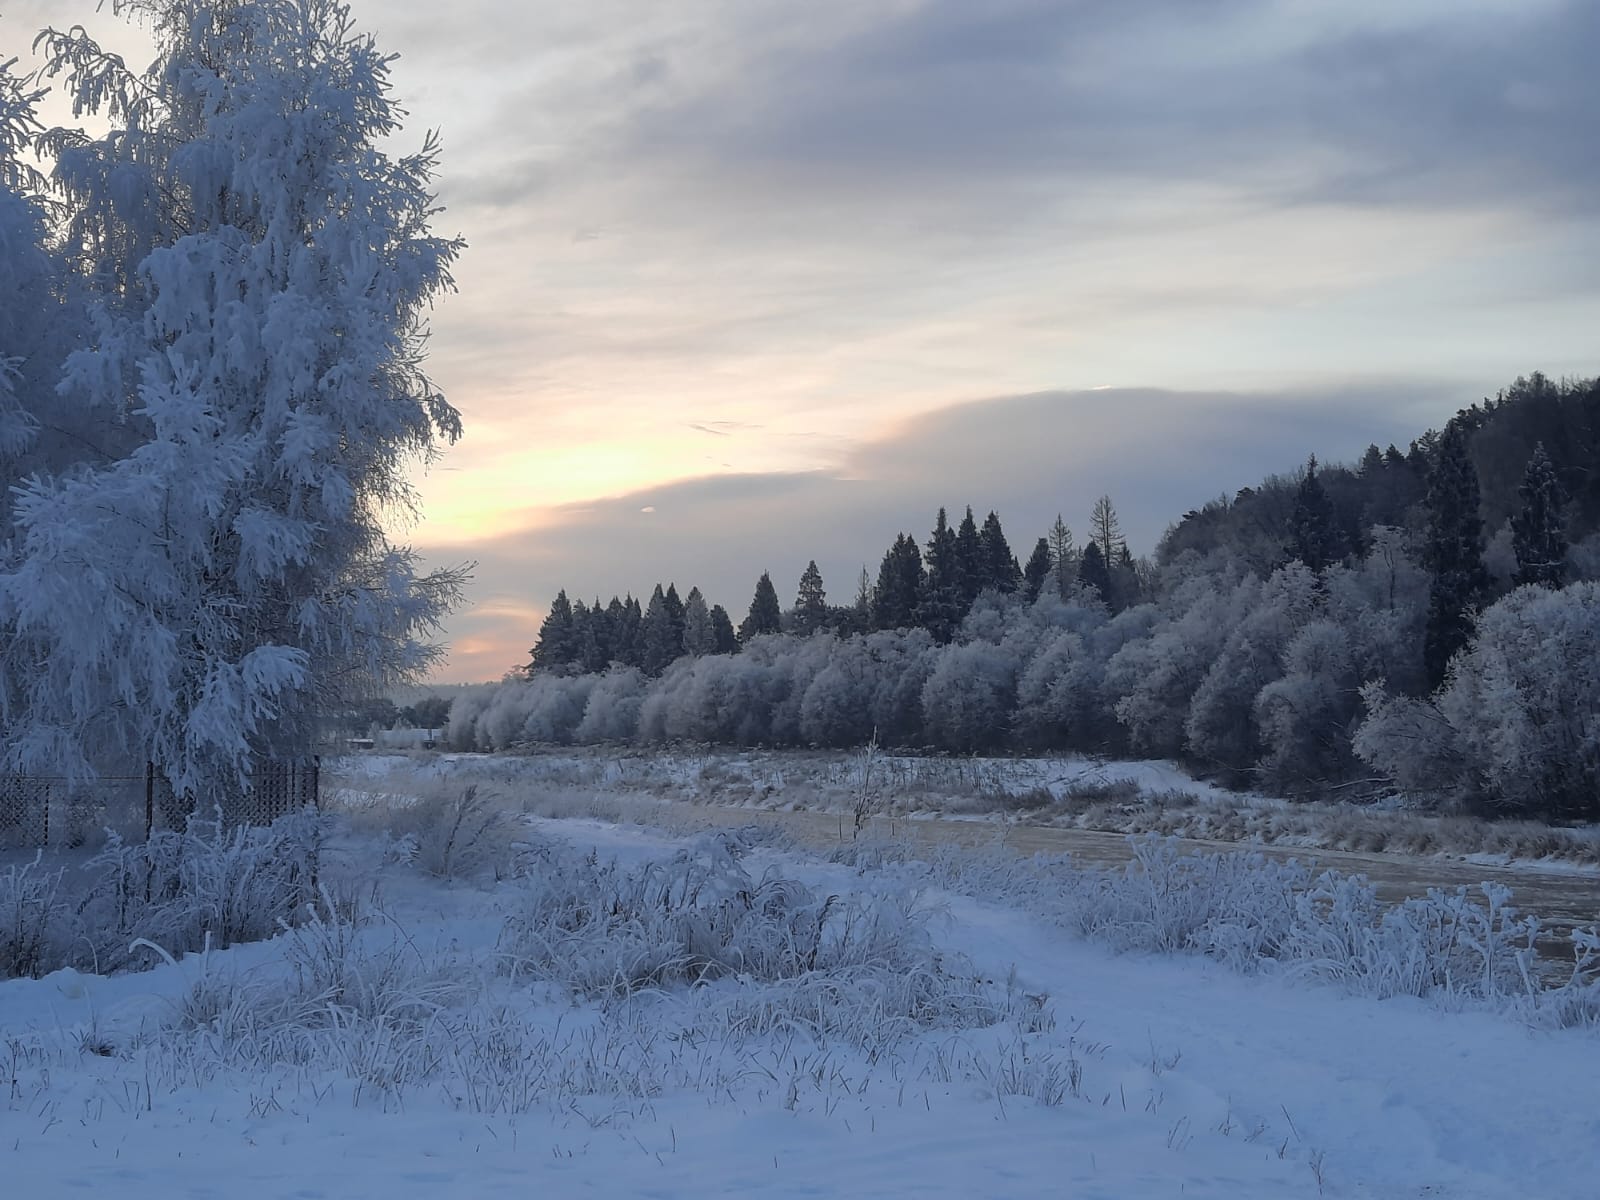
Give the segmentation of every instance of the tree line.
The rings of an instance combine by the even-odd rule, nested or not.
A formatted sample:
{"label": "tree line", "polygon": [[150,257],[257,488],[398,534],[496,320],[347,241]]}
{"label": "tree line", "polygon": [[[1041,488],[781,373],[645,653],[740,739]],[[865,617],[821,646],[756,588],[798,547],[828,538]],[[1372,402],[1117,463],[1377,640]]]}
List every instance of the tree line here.
{"label": "tree line", "polygon": [[760,574],[746,615],[736,630],[722,605],[708,606],[697,586],[682,600],[674,583],[656,585],[644,606],[630,594],[607,602],[572,602],[562,588],[542,623],[523,674],[597,672],[613,665],[637,668],[655,678],[679,657],[737,653],[754,638],[775,634],[849,636],[886,630],[922,628],[940,645],[952,641],[980,594],[1018,595],[1030,604],[1048,589],[1064,600],[1081,589],[1115,612],[1138,603],[1150,565],[1132,557],[1111,499],[1102,495],[1092,510],[1090,539],[1081,550],[1059,514],[1049,532],[1037,540],[1025,566],[1017,562],[996,512],[990,511],[980,528],[969,505],[960,524],[953,528],[942,506],[924,548],[909,534],[900,532],[882,558],[875,584],[863,566],[851,604],[829,605],[822,573],[811,559],[799,579],[794,604],[785,611],[768,571]]}
{"label": "tree line", "polygon": [[686,741],[851,747],[876,736],[884,744],[961,753],[1058,750],[1173,758],[1217,779],[1293,797],[1376,795],[1399,789],[1420,802],[1561,818],[1600,819],[1600,382],[1532,376],[1419,437],[1406,449],[1371,447],[1355,465],[1306,464],[1187,512],[1168,529],[1149,561],[1115,552],[1128,591],[1092,578],[1085,566],[1116,517],[1109,503],[1081,553],[1060,522],[1024,564],[981,552],[985,538],[939,519],[925,547],[902,533],[886,554],[876,585],[859,587],[853,625],[826,606],[817,575],[779,618],[769,579],[758,591],[767,620],[722,652],[679,655],[654,674],[614,660],[601,671],[541,671],[460,696],[451,709],[449,738],[460,748],[498,749],[524,742]]}

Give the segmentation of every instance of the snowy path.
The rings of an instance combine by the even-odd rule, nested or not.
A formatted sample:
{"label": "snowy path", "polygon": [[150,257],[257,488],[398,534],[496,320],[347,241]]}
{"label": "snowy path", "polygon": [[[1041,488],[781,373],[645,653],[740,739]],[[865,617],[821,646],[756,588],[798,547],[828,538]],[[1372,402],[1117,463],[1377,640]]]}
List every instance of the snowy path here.
{"label": "snowy path", "polygon": [[[789,1095],[781,1066],[721,1095],[679,1091],[613,1110],[487,1117],[463,1111],[444,1086],[409,1092],[401,1105],[352,1100],[350,1086],[311,1074],[153,1087],[138,1063],[70,1051],[50,1065],[46,1082],[26,1063],[5,1062],[7,1041],[41,1029],[71,1035],[86,1022],[109,1029],[169,1007],[194,963],[111,980],[68,975],[0,984],[0,1073],[15,1081],[0,1108],[0,1177],[14,1196],[439,1198],[491,1196],[806,1197],[1215,1197],[1219,1200],[1284,1200],[1297,1196],[1587,1199],[1600,1146],[1595,1080],[1600,1077],[1600,1038],[1591,1033],[1532,1034],[1499,1017],[1441,1012],[1418,1003],[1357,1001],[1314,987],[1234,975],[1203,960],[1115,957],[1016,911],[952,896],[934,926],[939,941],[1001,976],[1015,963],[1024,987],[1049,991],[1058,1011],[1057,1048],[1082,1060],[1084,1097],[1048,1107],[1014,1095],[999,1101],[981,1082],[939,1082],[925,1070],[896,1082],[845,1055]],[[480,894],[401,878],[393,911],[421,947],[472,947],[494,937]],[[670,840],[637,829],[564,821],[561,836],[629,861],[664,854]],[[836,892],[873,883],[852,870],[759,852],[753,858]],[[271,962],[279,949],[271,943],[226,952],[238,966]],[[989,1030],[946,1037],[950,1055],[998,1041]]]}

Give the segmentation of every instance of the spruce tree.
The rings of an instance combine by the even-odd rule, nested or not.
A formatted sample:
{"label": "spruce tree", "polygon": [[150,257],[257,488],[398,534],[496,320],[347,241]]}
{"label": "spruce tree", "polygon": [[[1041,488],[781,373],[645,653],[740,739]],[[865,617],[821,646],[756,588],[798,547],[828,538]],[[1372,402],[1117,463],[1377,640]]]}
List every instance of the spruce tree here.
{"label": "spruce tree", "polygon": [[1522,502],[1520,511],[1512,517],[1514,551],[1518,566],[1515,581],[1519,586],[1530,584],[1558,590],[1565,582],[1568,544],[1564,529],[1563,511],[1567,498],[1543,444],[1535,446],[1518,493]]}
{"label": "spruce tree", "polygon": [[[593,672],[605,670],[613,660],[614,636],[610,609],[602,605],[597,595],[588,607],[585,622],[588,631],[581,636],[585,647],[579,655],[587,670]],[[575,626],[581,627],[577,619],[577,607],[574,608]]]}
{"label": "spruce tree", "polygon": [[794,632],[800,636],[807,636],[825,627],[828,619],[828,612],[822,576],[814,560],[810,560],[800,579],[794,613]]}
{"label": "spruce tree", "polygon": [[683,652],[692,656],[699,657],[717,652],[716,632],[711,619],[711,613],[699,588],[693,586],[684,604],[684,621],[682,645]]}
{"label": "spruce tree", "polygon": [[643,659],[643,644],[642,640],[643,612],[639,601],[629,593],[624,598],[613,631],[614,648],[613,653],[615,660],[627,666],[642,667]]}
{"label": "spruce tree", "polygon": [[735,654],[739,652],[740,646],[730,616],[725,608],[719,604],[711,607],[710,614],[715,643],[715,654]]}
{"label": "spruce tree", "polygon": [[893,546],[885,554],[872,600],[872,623],[875,629],[885,630],[909,627],[917,622],[919,605],[924,586],[924,571],[921,552],[915,540],[903,533],[898,535]]}
{"label": "spruce tree", "polygon": [[676,590],[675,583],[669,583],[664,593],[664,601],[672,629],[674,645],[681,648],[684,635],[685,607]]}
{"label": "spruce tree", "polygon": [[1004,593],[1014,592],[1020,584],[1021,573],[1002,529],[1000,520],[994,511],[989,511],[979,535],[982,576],[981,583],[983,588],[992,588]]}
{"label": "spruce tree", "polygon": [[955,537],[957,573],[956,580],[961,603],[960,618],[964,617],[972,602],[985,585],[986,567],[982,542],[972,509],[969,504]]}
{"label": "spruce tree", "polygon": [[1120,611],[1138,604],[1142,597],[1142,585],[1137,564],[1124,540],[1119,547],[1118,556],[1110,571],[1115,599],[1113,606],[1115,611]]}
{"label": "spruce tree", "polygon": [[1050,578],[1053,568],[1053,562],[1048,539],[1042,536],[1037,542],[1023,571],[1024,587],[1024,595],[1030,603],[1036,600]]}
{"label": "spruce tree", "polygon": [[918,601],[917,622],[931,633],[940,644],[949,642],[965,613],[962,597],[956,533],[949,526],[946,511],[942,506],[938,511],[935,527],[927,544],[925,584]]}
{"label": "spruce tree", "polygon": [[652,593],[643,618],[640,667],[648,675],[657,676],[681,653],[682,636],[674,627],[669,606],[659,583]]}
{"label": "spruce tree", "polygon": [[[1342,556],[1339,535],[1335,525],[1332,506],[1318,476],[1316,456],[1312,455],[1308,460],[1304,475],[1297,489],[1291,520],[1289,553],[1318,575]],[[1376,446],[1371,450],[1376,457]]]}
{"label": "spruce tree", "polygon": [[608,662],[628,663],[627,638],[628,613],[622,600],[614,595],[606,606],[604,626],[606,637],[604,648]]}
{"label": "spruce tree", "polygon": [[781,632],[781,611],[776,592],[768,572],[763,572],[758,581],[747,617],[739,627],[738,638],[741,643],[746,643],[758,636]]}
{"label": "spruce tree", "polygon": [[576,643],[573,608],[563,588],[552,603],[549,611],[540,628],[537,643],[531,650],[529,673],[537,671],[547,672],[560,669],[574,662],[577,657],[578,647]]}
{"label": "spruce tree", "polygon": [[1109,607],[1111,603],[1112,591],[1112,583],[1109,569],[1097,541],[1090,541],[1084,550],[1078,573],[1079,582],[1093,590],[1098,598]]}
{"label": "spruce tree", "polygon": [[1473,613],[1488,592],[1489,581],[1482,557],[1482,525],[1478,477],[1468,452],[1467,436],[1459,422],[1453,420],[1437,442],[1427,496],[1429,522],[1426,561],[1433,574],[1424,643],[1424,662],[1430,687],[1436,688],[1444,681],[1450,659],[1471,640]]}
{"label": "spruce tree", "polygon": [[609,661],[604,638],[605,616],[596,599],[594,607],[587,606],[581,599],[573,607],[573,663],[583,671],[591,673],[604,670]]}

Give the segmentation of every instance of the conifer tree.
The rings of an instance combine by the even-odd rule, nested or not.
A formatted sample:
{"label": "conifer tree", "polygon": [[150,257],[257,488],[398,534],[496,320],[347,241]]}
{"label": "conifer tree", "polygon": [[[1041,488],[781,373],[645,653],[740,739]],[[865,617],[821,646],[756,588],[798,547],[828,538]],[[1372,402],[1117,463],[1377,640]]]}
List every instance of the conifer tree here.
{"label": "conifer tree", "polygon": [[1099,546],[1103,563],[1108,566],[1118,558],[1118,548],[1123,539],[1118,518],[1109,495],[1102,495],[1095,503],[1091,516],[1090,527],[1091,541]]}
{"label": "conifer tree", "polygon": [[625,646],[627,613],[622,601],[618,596],[614,595],[605,607],[603,624],[604,634],[604,644],[602,648],[606,656],[606,662],[626,662],[626,650]]}
{"label": "conifer tree", "polygon": [[903,533],[898,535],[891,549],[886,552],[880,568],[877,585],[872,597],[872,623],[875,629],[885,630],[909,627],[917,621],[919,604],[924,585],[924,571],[921,552],[915,540]]}
{"label": "conifer tree", "polygon": [[1109,607],[1111,605],[1113,588],[1109,569],[1097,541],[1090,541],[1084,550],[1079,568],[1078,579],[1085,586],[1093,589],[1098,598]]}
{"label": "conifer tree", "polygon": [[684,604],[684,625],[682,647],[684,653],[697,657],[717,653],[716,631],[712,623],[710,611],[699,588],[693,586]]}
{"label": "conifer tree", "polygon": [[965,614],[965,607],[962,602],[961,577],[956,534],[949,526],[946,511],[942,506],[938,511],[935,527],[927,544],[925,584],[918,601],[917,620],[941,644],[949,642]]}
{"label": "conifer tree", "polygon": [[981,588],[991,588],[1004,593],[1015,592],[1020,582],[1021,573],[1001,526],[997,513],[990,510],[979,533],[981,572]]}
{"label": "conifer tree", "polygon": [[558,593],[541,625],[536,645],[531,650],[529,672],[558,670],[576,662],[579,648],[577,642],[573,608],[563,588]]}
{"label": "conifer tree", "polygon": [[674,627],[669,606],[659,583],[653,591],[644,613],[642,629],[641,668],[647,675],[658,676],[682,651],[682,636]]}
{"label": "conifer tree", "polygon": [[1563,511],[1567,498],[1543,445],[1539,442],[1531,455],[1518,493],[1522,502],[1520,511],[1512,517],[1514,551],[1518,566],[1515,580],[1518,585],[1532,584],[1553,589],[1561,587],[1565,581],[1568,544],[1564,529]]}
{"label": "conifer tree", "polygon": [[683,639],[685,615],[685,607],[676,590],[675,583],[669,583],[664,593],[664,601],[672,630],[674,645],[681,648]]}
{"label": "conifer tree", "polygon": [[1120,611],[1138,604],[1141,599],[1142,585],[1137,564],[1124,540],[1119,546],[1118,556],[1110,571],[1114,596],[1113,611]]}
{"label": "conifer tree", "polygon": [[712,606],[710,612],[711,622],[715,640],[715,654],[737,654],[740,649],[740,644],[735,632],[730,616],[725,608],[719,604]]}
{"label": "conifer tree", "polygon": [[[1338,531],[1335,525],[1332,506],[1319,479],[1316,456],[1312,455],[1308,460],[1304,475],[1297,489],[1291,521],[1289,554],[1303,563],[1314,572],[1320,573],[1343,556]],[[1372,453],[1376,457],[1376,447],[1372,447]]]}
{"label": "conifer tree", "polygon": [[593,606],[587,606],[580,600],[573,607],[573,637],[574,653],[572,662],[588,673],[603,671],[608,664],[606,613],[600,607],[597,597]]}
{"label": "conifer tree", "polygon": [[1059,513],[1048,534],[1051,565],[1052,582],[1058,598],[1065,600],[1077,578],[1079,557],[1071,531]]}
{"label": "conifer tree", "polygon": [[814,560],[810,560],[799,582],[796,605],[794,612],[794,632],[800,636],[807,636],[825,627],[828,615],[823,579]]}
{"label": "conifer tree", "polygon": [[639,601],[629,593],[624,597],[611,624],[612,628],[612,656],[614,660],[628,666],[643,668],[643,645],[642,640],[643,612]]}
{"label": "conifer tree", "polygon": [[1482,524],[1478,478],[1468,452],[1467,437],[1461,423],[1452,419],[1437,442],[1427,496],[1429,522],[1426,561],[1433,574],[1424,642],[1424,661],[1430,688],[1442,684],[1451,658],[1470,641],[1473,614],[1488,592],[1489,580],[1482,556]]}
{"label": "conifer tree", "polygon": [[972,509],[969,505],[957,531],[955,540],[956,552],[956,580],[961,606],[957,621],[964,617],[972,602],[985,585],[985,563],[982,542]]}
{"label": "conifer tree", "polygon": [[738,635],[740,643],[746,643],[758,636],[781,632],[781,611],[776,592],[768,572],[763,572],[758,581],[747,617],[740,625]]}
{"label": "conifer tree", "polygon": [[1044,537],[1040,537],[1037,542],[1023,570],[1024,595],[1030,603],[1038,598],[1051,576],[1053,568],[1053,564],[1049,541]]}

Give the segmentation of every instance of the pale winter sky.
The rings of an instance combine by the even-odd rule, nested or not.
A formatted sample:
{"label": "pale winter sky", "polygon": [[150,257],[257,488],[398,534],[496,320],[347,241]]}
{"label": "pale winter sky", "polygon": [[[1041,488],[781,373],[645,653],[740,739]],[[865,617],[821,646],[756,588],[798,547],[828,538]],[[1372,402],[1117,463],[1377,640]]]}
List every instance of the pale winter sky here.
{"label": "pale winter sky", "polygon": [[[1095,496],[1111,493],[1136,553],[1185,509],[1305,459],[1352,459],[1369,442],[1404,441],[1522,373],[1591,374],[1600,307],[1600,161],[1592,147],[1600,116],[1600,5],[1583,0],[855,0],[353,0],[358,22],[399,55],[393,79],[413,114],[407,141],[436,126],[445,139],[441,227],[471,243],[433,326],[432,373],[466,419],[467,436],[421,483],[426,518],[405,535],[436,561],[478,560],[469,607],[452,618],[446,681],[492,678],[525,659],[543,609],[560,586],[576,597],[696,585],[740,620],[760,570],[770,570],[786,603],[810,557],[841,602],[901,529],[925,539],[937,505],[997,509],[1020,557],[1059,511],[1081,533]],[[20,55],[41,23],[110,25],[88,0],[30,0],[6,5],[0,49]]]}

